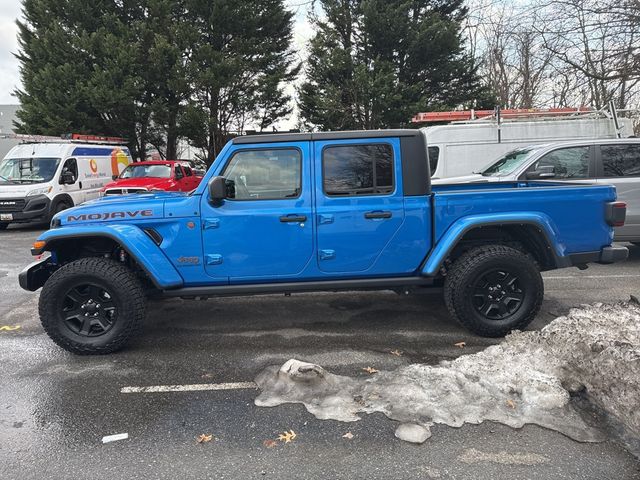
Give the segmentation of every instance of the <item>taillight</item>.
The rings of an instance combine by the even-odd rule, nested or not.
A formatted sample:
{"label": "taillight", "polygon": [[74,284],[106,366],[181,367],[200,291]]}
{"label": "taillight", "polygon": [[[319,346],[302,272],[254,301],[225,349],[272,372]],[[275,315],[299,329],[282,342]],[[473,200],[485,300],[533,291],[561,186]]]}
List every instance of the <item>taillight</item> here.
{"label": "taillight", "polygon": [[606,204],[606,220],[608,224],[614,227],[619,227],[623,226],[625,222],[626,212],[626,208],[627,206],[625,202],[617,201],[615,202],[611,202]]}

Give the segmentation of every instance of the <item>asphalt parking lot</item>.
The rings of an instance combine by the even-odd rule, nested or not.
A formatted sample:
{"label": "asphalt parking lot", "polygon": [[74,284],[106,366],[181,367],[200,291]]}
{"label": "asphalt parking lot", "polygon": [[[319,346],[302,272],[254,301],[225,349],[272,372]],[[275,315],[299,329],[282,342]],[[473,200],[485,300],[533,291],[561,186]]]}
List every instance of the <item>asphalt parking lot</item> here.
{"label": "asphalt parking lot", "polygon": [[[355,376],[367,375],[361,368],[391,369],[411,362],[432,363],[481,350],[495,341],[472,336],[449,320],[443,303],[438,295],[401,297],[391,292],[322,294],[218,299],[198,302],[178,300],[150,303],[143,336],[125,351],[109,356],[83,358],[66,353],[49,342],[37,319],[37,295],[18,289],[17,274],[31,259],[28,248],[40,230],[25,226],[0,233],[0,479],[167,478],[276,478],[309,479],[323,478],[454,479],[629,479],[640,478],[640,461],[614,442],[581,445],[558,433],[532,425],[518,430],[490,422],[458,428],[434,426],[432,437],[423,446],[410,445],[394,438],[395,423],[380,415],[370,415],[355,423],[317,420],[299,404],[264,409],[253,405],[256,389],[122,393],[131,387],[251,382],[263,368],[294,358],[320,364],[333,373]],[[572,307],[585,303],[626,301],[631,293],[640,297],[640,247],[630,246],[630,259],[624,264],[554,271],[545,274],[546,299],[541,312],[530,328],[540,328]],[[289,444],[268,442],[286,430],[294,430],[298,437]],[[129,439],[103,444],[103,436],[128,432]],[[212,434],[211,442],[196,443],[200,434]],[[464,350],[453,344],[467,342]]]}

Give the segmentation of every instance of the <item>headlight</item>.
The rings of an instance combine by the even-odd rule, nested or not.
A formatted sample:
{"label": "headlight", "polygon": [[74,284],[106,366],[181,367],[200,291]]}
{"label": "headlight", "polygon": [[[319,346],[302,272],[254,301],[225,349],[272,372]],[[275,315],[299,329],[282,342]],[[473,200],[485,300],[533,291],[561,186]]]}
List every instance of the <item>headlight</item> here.
{"label": "headlight", "polygon": [[47,194],[52,191],[50,190],[54,187],[50,186],[49,187],[45,187],[39,188],[29,191],[26,195],[27,197],[32,196],[38,195]]}

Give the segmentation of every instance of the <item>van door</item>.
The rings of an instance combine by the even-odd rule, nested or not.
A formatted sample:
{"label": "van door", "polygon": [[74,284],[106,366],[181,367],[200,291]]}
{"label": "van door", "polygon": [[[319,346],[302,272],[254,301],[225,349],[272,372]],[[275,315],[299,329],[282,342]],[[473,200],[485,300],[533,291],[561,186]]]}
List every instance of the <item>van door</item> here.
{"label": "van door", "polygon": [[[74,205],[78,205],[84,201],[84,196],[82,190],[82,182],[79,178],[78,165],[76,158],[67,158],[65,161],[61,170],[59,181],[61,193],[66,193],[72,198]],[[71,184],[65,184],[62,180],[62,176],[64,172],[71,172],[73,176],[74,182]]]}
{"label": "van door", "polygon": [[316,209],[318,257],[319,270],[328,273],[378,275],[397,273],[398,267],[392,259],[376,264],[383,251],[392,240],[404,222],[404,205],[401,184],[400,140],[391,138],[370,140],[315,141]]}
{"label": "van door", "polygon": [[208,274],[214,277],[228,277],[232,283],[291,277],[301,273],[313,258],[313,241],[311,164],[309,142],[296,142],[236,148],[230,151],[229,158],[218,174],[227,178],[230,196],[219,207],[210,203],[207,190],[202,197],[203,242],[205,267]]}
{"label": "van door", "polygon": [[615,236],[617,240],[640,241],[640,143],[623,144],[618,143],[614,144],[601,144],[596,155],[598,167],[598,183],[615,185],[619,200],[626,202],[627,210],[625,226],[616,228]]}

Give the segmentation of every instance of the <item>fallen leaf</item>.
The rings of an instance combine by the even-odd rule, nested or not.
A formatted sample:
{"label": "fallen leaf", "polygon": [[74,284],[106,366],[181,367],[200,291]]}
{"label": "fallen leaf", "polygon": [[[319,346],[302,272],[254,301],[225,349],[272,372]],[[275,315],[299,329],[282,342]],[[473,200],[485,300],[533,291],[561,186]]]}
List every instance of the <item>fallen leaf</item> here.
{"label": "fallen leaf", "polygon": [[296,433],[292,430],[288,431],[286,431],[278,436],[278,440],[279,440],[285,443],[289,443],[297,437]]}
{"label": "fallen leaf", "polygon": [[510,399],[507,399],[506,402],[506,404],[509,408],[514,409],[516,408],[516,406],[514,402]]}
{"label": "fallen leaf", "polygon": [[355,436],[350,432],[345,433],[342,437],[343,438],[349,439],[349,440],[353,438]]}
{"label": "fallen leaf", "polygon": [[461,342],[456,343],[453,345],[459,348],[464,348],[466,346],[466,342],[463,341]]}
{"label": "fallen leaf", "polygon": [[269,439],[263,441],[263,445],[267,448],[273,448],[277,446],[278,444],[279,443],[275,440]]}
{"label": "fallen leaf", "polygon": [[212,441],[213,437],[213,435],[211,434],[202,434],[197,437],[197,443],[207,443]]}
{"label": "fallen leaf", "polygon": [[398,357],[403,355],[403,351],[400,351],[397,349],[390,351],[391,354]]}
{"label": "fallen leaf", "polygon": [[367,368],[363,368],[362,370],[370,374],[374,374],[379,372],[378,370],[372,367],[365,367]]}
{"label": "fallen leaf", "polygon": [[4,325],[6,326],[0,326],[0,331],[12,331],[17,330],[21,328],[20,325],[16,325],[12,326],[8,325]]}

